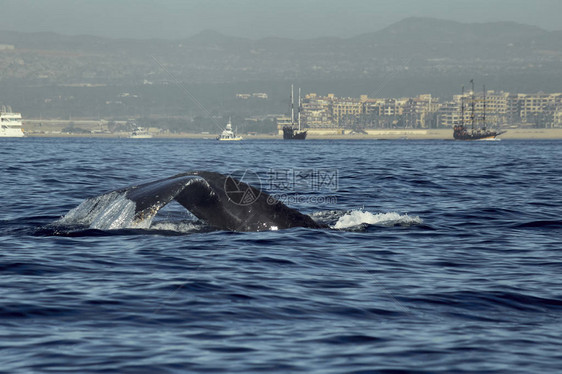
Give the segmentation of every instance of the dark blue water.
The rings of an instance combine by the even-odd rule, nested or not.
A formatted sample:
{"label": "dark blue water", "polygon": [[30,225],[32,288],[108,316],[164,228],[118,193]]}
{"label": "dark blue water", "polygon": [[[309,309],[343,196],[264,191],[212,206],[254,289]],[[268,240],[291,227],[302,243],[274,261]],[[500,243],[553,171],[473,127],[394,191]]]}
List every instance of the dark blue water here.
{"label": "dark blue water", "polygon": [[[521,373],[558,372],[562,366],[562,200],[562,141],[512,141],[467,143],[448,141],[247,141],[227,144],[204,140],[35,139],[0,139],[1,174],[0,251],[0,368],[1,372],[142,373],[224,372],[381,373]],[[263,183],[299,203],[289,205],[333,225],[344,216],[353,221],[342,230],[294,229],[253,233],[232,233],[206,228],[179,206],[164,207],[149,229],[98,230],[53,228],[51,224],[86,199],[108,191],[197,169],[226,173],[247,168],[273,183]],[[308,169],[337,176],[337,183],[296,183],[287,190],[278,183],[291,167],[299,174]]]}

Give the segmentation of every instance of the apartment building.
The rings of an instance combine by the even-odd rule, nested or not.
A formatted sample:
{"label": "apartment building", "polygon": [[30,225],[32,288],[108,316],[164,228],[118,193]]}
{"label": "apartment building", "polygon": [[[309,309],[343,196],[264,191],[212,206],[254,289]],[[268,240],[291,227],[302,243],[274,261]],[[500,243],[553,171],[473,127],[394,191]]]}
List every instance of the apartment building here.
{"label": "apartment building", "polygon": [[332,113],[333,122],[339,127],[346,126],[352,126],[360,117],[364,112],[363,108],[363,104],[360,99],[348,98],[341,98],[343,99],[334,100],[331,107]]}
{"label": "apartment building", "polygon": [[304,125],[310,128],[329,128],[334,126],[333,115],[331,109],[334,98],[332,94],[327,97],[319,97],[314,93],[306,95],[301,103],[301,120]]}
{"label": "apartment building", "polygon": [[562,93],[546,94],[541,92],[534,94],[518,94],[518,99],[520,103],[520,114],[521,122],[523,123],[552,122],[554,114],[562,105]]}
{"label": "apartment building", "polygon": [[444,104],[438,113],[438,122],[441,127],[451,127],[464,121],[465,124],[476,123],[485,123],[490,126],[498,126],[508,124],[514,125],[518,124],[544,127],[559,126],[561,122],[557,121],[557,112],[562,110],[562,93],[547,94],[543,93],[529,94],[512,94],[508,92],[499,92],[489,91],[484,94],[483,92],[475,93],[469,92],[462,95],[455,95],[452,101]]}
{"label": "apartment building", "polygon": [[428,94],[419,96],[415,98],[370,98],[366,95],[362,95],[358,98],[339,98],[331,94],[324,96],[319,96],[313,92],[303,97],[301,104],[301,118],[303,125],[309,128],[325,128],[346,127],[350,128],[363,127],[388,127],[395,126],[398,121],[407,118],[405,127],[425,127],[427,114],[436,111],[439,107],[439,102]]}
{"label": "apartment building", "polygon": [[486,124],[493,127],[508,124],[519,124],[545,127],[562,126],[562,93],[512,94],[508,92],[487,91],[487,92],[469,92],[459,95],[454,95],[451,101],[443,102],[429,94],[425,94],[410,98],[370,98],[366,95],[362,95],[358,98],[339,98],[332,94],[322,96],[312,93],[305,96],[301,103],[301,120],[304,127],[311,128],[386,128],[400,127],[405,128],[452,127],[457,124],[464,123]]}
{"label": "apartment building", "polygon": [[478,123],[486,123],[490,125],[500,125],[508,122],[508,118],[513,118],[513,108],[517,108],[509,93],[503,92],[487,91],[486,93],[482,92],[469,92],[462,95],[454,95],[452,101],[445,103],[438,113],[439,117],[439,125],[442,127],[451,127],[457,124],[462,123],[469,124],[473,122]]}

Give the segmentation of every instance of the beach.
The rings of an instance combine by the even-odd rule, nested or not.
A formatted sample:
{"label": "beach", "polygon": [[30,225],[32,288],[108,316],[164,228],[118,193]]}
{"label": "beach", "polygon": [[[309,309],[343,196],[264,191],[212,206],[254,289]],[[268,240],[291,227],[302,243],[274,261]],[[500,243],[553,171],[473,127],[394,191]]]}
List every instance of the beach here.
{"label": "beach", "polygon": [[[328,129],[308,129],[307,139],[353,139],[364,140],[369,139],[392,140],[453,140],[453,129],[366,129],[364,133],[354,133],[347,129],[335,128]],[[61,131],[69,126],[70,121],[34,119],[24,121],[24,134],[31,137],[89,137],[112,138],[128,138],[131,134],[127,132],[120,132],[110,133],[101,131],[105,126],[104,122],[97,120],[77,120],[71,121],[74,126],[91,132],[70,134]],[[513,128],[500,135],[497,139],[562,139],[562,128]],[[176,138],[215,139],[218,134],[208,132],[198,133],[174,133],[164,132],[158,128],[148,128],[149,133],[155,138]],[[282,133],[278,134],[242,134],[244,140],[261,139],[282,139]]]}

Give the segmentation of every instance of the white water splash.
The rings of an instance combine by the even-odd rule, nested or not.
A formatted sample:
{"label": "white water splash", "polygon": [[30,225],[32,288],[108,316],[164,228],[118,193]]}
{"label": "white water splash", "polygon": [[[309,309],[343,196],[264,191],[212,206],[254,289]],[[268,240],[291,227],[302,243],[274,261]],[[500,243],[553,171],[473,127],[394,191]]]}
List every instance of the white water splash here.
{"label": "white water splash", "polygon": [[181,233],[188,233],[195,232],[201,229],[204,225],[199,223],[189,222],[181,221],[183,222],[170,222],[162,221],[160,222],[154,222],[150,227],[151,230],[166,231]]}
{"label": "white water splash", "polygon": [[55,223],[63,225],[82,225],[94,229],[105,230],[129,228],[149,228],[156,212],[144,216],[142,220],[134,220],[136,203],[130,200],[125,197],[125,192],[112,192],[100,196],[88,199],[83,202],[77,207],[73,209]]}
{"label": "white water splash", "polygon": [[402,225],[406,226],[420,224],[424,221],[418,216],[410,216],[406,214],[402,215],[395,212],[373,214],[366,211],[356,210],[348,213],[339,218],[338,220],[332,228],[337,229],[346,229],[364,224],[384,226],[389,226]]}

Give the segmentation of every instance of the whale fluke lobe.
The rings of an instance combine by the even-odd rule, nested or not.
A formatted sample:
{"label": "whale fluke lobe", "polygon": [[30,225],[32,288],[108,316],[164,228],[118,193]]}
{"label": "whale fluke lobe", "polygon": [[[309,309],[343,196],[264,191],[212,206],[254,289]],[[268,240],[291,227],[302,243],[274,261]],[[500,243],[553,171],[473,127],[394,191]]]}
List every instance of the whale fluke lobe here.
{"label": "whale fluke lobe", "polygon": [[[309,216],[287,206],[270,195],[234,177],[207,171],[194,171],[180,174],[171,177],[113,191],[87,200],[67,214],[61,221],[72,219],[82,224],[86,224],[93,228],[125,228],[148,227],[159,209],[175,200],[198,218],[219,229],[235,231],[259,231],[283,229],[294,227],[324,228]],[[121,212],[121,206],[127,206],[127,212]],[[134,215],[131,209],[134,204]]]}
{"label": "whale fluke lobe", "polygon": [[174,200],[176,196],[180,193],[191,183],[198,179],[198,177],[192,176],[178,176],[147,183],[122,190],[126,192],[125,197],[135,203],[135,219],[142,219],[146,214],[150,214],[152,211],[156,212],[165,205]]}
{"label": "whale fluke lobe", "polygon": [[193,184],[184,189],[175,199],[196,216],[214,226],[235,231],[258,231],[296,227],[320,228],[319,224],[310,217],[288,207],[268,194],[233,177],[214,172],[202,171],[192,173],[202,178],[206,183]]}

